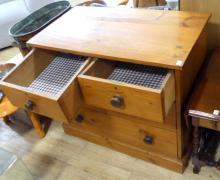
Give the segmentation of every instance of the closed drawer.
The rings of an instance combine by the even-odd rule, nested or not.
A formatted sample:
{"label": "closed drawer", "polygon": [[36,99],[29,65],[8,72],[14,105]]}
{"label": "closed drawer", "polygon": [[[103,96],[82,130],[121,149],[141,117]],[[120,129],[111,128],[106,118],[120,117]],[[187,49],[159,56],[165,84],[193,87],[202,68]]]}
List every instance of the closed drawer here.
{"label": "closed drawer", "polygon": [[89,60],[87,57],[77,56],[38,49],[34,49],[24,58],[23,62],[18,65],[1,83],[1,87],[7,96],[14,105],[21,108],[25,108],[29,110],[48,117],[65,122],[67,122],[74,118],[75,113],[80,106],[81,98],[80,90],[77,82],[76,77],[83,69],[89,62]]}
{"label": "closed drawer", "polygon": [[175,100],[175,90],[174,77],[172,71],[164,69],[140,65],[136,65],[128,63],[121,63],[112,61],[100,60],[96,60],[89,65],[78,77],[80,85],[84,98],[86,104],[94,106],[101,108],[131,115],[147,119],[158,122],[164,122],[164,120]]}
{"label": "closed drawer", "polygon": [[76,131],[87,134],[87,135],[92,134],[102,137],[108,141],[108,139],[112,139],[118,141],[119,143],[126,144],[133,147],[133,148],[137,148],[149,152],[166,155],[167,156],[177,158],[177,141],[176,130],[170,130],[157,127],[151,125],[142,119],[137,118],[130,116],[124,115],[120,115],[117,113],[110,113],[107,111],[101,111],[94,109],[89,108],[85,108],[80,111],[80,117],[77,118],[68,125],[69,126]]}

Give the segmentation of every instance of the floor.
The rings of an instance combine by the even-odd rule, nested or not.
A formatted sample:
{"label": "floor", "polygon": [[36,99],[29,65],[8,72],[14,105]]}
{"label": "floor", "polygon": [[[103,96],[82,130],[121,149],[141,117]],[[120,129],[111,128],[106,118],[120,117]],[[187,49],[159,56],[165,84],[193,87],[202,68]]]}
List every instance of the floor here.
{"label": "floor", "polygon": [[[190,162],[184,174],[179,174],[132,157],[86,141],[72,136],[66,135],[63,131],[61,124],[53,121],[45,138],[39,139],[31,125],[27,121],[26,119],[18,119],[12,121],[7,125],[2,121],[0,121],[0,148],[16,154],[18,156],[18,160],[7,172],[4,176],[0,176],[0,180],[29,180],[33,179],[40,180],[109,180],[188,180],[220,180],[220,172],[213,168],[203,168],[200,174],[196,175],[192,173],[192,166]],[[0,52],[0,62],[10,59],[12,54],[16,55],[18,52],[16,48],[10,48]]]}
{"label": "floor", "polygon": [[2,50],[0,50],[0,64],[5,62],[12,58],[19,53],[19,49],[15,47],[9,47],[11,48],[6,48]]}

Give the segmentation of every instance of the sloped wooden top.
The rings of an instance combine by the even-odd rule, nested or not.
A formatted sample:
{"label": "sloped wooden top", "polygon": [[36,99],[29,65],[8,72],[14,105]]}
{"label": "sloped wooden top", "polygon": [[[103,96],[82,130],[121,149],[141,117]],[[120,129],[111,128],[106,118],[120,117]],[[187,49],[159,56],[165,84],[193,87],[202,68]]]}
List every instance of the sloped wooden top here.
{"label": "sloped wooden top", "polygon": [[[156,66],[165,67],[176,69],[181,69],[191,50],[208,21],[210,14],[204,13],[183,12],[175,11],[164,11],[140,9],[122,8],[79,7],[75,7],[28,41],[31,46],[41,48],[60,51],[89,56],[116,60]],[[184,63],[177,63],[177,61],[181,61]]]}

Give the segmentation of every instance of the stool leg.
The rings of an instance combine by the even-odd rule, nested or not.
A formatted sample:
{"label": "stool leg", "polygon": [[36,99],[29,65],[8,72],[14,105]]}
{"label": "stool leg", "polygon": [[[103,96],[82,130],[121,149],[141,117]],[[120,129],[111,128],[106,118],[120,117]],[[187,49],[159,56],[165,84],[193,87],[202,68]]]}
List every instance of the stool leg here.
{"label": "stool leg", "polygon": [[4,118],[3,116],[3,120],[6,124],[9,120],[9,116],[5,116]]}
{"label": "stool leg", "polygon": [[35,129],[39,137],[42,138],[45,136],[45,133],[37,116],[32,112],[28,111],[29,117],[30,118]]}

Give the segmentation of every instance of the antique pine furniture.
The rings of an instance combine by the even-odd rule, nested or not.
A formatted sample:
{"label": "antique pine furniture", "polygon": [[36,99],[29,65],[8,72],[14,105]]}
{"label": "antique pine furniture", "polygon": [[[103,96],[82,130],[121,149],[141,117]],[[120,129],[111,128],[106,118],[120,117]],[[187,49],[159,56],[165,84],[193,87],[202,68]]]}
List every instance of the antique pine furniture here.
{"label": "antique pine furniture", "polygon": [[[220,64],[220,49],[215,50],[208,63],[205,64],[205,67],[201,74],[197,84],[196,85],[189,103],[186,114],[188,116],[188,120],[192,120],[192,124],[194,128],[193,137],[193,155],[192,162],[194,166],[194,173],[199,173],[201,166],[208,165],[214,166],[220,169],[220,159],[218,163],[214,159],[214,153],[208,156],[209,149],[214,147],[218,144],[215,140],[219,136],[215,133],[208,132],[210,131],[205,132],[205,136],[202,136],[202,128],[201,127],[211,129],[216,131],[220,131],[220,93],[219,95],[220,89],[220,74],[219,70]],[[206,147],[206,158],[204,158],[202,152]],[[207,138],[209,135],[211,138]],[[214,135],[215,137],[211,137]]]}
{"label": "antique pine furniture", "polygon": [[[4,79],[1,85],[6,94],[15,105],[54,119],[63,122],[64,131],[69,134],[74,135],[148,161],[178,172],[183,172],[187,162],[189,146],[188,131],[182,118],[182,110],[193,81],[203,61],[206,51],[207,38],[206,33],[206,27],[210,14],[203,14],[187,12],[179,12],[157,11],[140,9],[118,8],[76,7],[65,14],[30,40],[29,45],[36,49],[25,57],[23,62],[10,74]],[[73,70],[55,65],[56,70],[50,68],[55,60],[59,62],[60,51],[66,56],[75,56],[63,62],[70,63],[77,63],[76,59],[84,57],[84,61],[77,70]],[[29,87],[37,82],[42,83],[42,76],[47,78],[41,91]],[[55,88],[60,88],[58,93],[48,94],[49,86],[53,85],[53,78],[55,78]],[[63,75],[72,73],[71,78],[63,84]],[[157,80],[148,81],[142,80],[151,77]],[[128,79],[136,76],[136,80]],[[26,105],[32,104],[31,109]]]}

